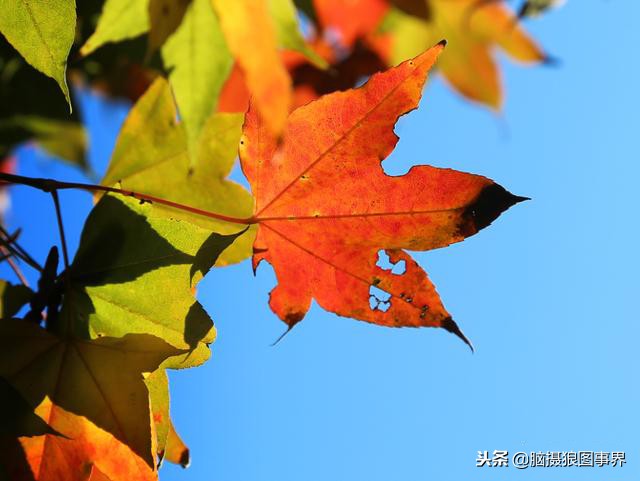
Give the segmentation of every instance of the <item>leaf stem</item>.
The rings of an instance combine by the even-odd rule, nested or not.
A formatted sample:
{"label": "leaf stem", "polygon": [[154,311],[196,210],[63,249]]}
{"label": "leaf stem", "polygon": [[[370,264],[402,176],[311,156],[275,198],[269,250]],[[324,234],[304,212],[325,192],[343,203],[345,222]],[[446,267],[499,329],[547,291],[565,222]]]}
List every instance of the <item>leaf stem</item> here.
{"label": "leaf stem", "polygon": [[65,270],[67,274],[69,271],[69,259],[67,246],[61,211],[59,198],[57,189],[53,189],[51,193],[54,203],[56,214],[57,222],[61,240]]}
{"label": "leaf stem", "polygon": [[0,222],[0,243],[5,250],[12,256],[19,258],[31,267],[40,272],[42,271],[42,267],[21,247],[17,241],[18,234],[17,232],[11,235],[7,232]]}
{"label": "leaf stem", "polygon": [[59,181],[51,179],[35,178],[5,173],[0,173],[0,182],[25,185],[47,192],[51,193],[58,190],[67,189],[75,189],[93,192],[102,192],[113,193],[137,199],[144,202],[155,203],[198,215],[223,221],[236,224],[249,225],[259,222],[255,217],[243,218],[238,218],[217,213],[201,209],[154,196],[134,191],[94,184],[70,182]]}

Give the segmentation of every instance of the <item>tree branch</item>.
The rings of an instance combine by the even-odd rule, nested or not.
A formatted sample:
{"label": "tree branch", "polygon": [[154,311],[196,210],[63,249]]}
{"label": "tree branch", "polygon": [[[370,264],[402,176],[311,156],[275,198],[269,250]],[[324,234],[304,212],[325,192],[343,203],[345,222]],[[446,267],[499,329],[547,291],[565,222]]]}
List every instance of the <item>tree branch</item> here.
{"label": "tree branch", "polygon": [[5,173],[0,173],[0,182],[10,184],[19,184],[29,186],[51,194],[54,191],[66,189],[75,189],[93,192],[100,192],[113,193],[152,203],[155,203],[198,215],[223,221],[236,224],[248,225],[258,223],[254,217],[246,218],[237,218],[193,207],[150,195],[128,190],[94,184],[66,182],[49,179],[28,177]]}

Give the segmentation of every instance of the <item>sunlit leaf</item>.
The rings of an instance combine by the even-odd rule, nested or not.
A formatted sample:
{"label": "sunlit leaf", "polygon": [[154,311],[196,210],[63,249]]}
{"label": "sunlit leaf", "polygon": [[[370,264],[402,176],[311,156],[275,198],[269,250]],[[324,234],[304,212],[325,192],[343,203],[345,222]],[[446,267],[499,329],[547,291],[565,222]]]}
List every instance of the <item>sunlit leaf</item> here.
{"label": "sunlit leaf", "polygon": [[185,468],[190,465],[190,453],[189,449],[179,436],[175,430],[173,423],[171,423],[169,427],[169,432],[167,438],[166,449],[164,455],[164,459],[174,464],[177,464]]}
{"label": "sunlit leaf", "polygon": [[187,353],[164,363],[164,367],[188,367],[203,363],[210,355],[208,345],[216,338],[212,321],[201,305],[194,298],[192,288],[208,270],[223,250],[234,241],[238,234],[223,236],[197,226],[156,214],[150,204],[140,205],[136,200],[104,196],[94,208],[85,224],[79,248],[71,268],[73,304],[63,305],[63,313],[72,316],[80,331],[87,325],[91,339],[103,336],[121,337],[130,333],[149,334],[156,336]]}
{"label": "sunlit leaf", "polygon": [[[328,95],[297,109],[289,117],[281,143],[271,135],[253,110],[248,111],[240,150],[242,166],[256,198],[254,218],[259,224],[253,259],[254,269],[264,259],[273,266],[278,282],[270,297],[270,307],[290,328],[304,317],[314,299],[325,309],[340,315],[392,327],[442,327],[466,339],[446,310],[427,275],[404,250],[430,250],[458,242],[487,226],[505,210],[521,200],[490,180],[480,176],[427,166],[413,167],[405,176],[393,177],[385,174],[380,164],[392,151],[398,139],[393,130],[398,117],[417,107],[428,71],[444,45],[440,44],[417,57],[383,73],[374,75],[363,88]],[[399,272],[377,265],[380,251],[384,251],[392,264],[397,264],[405,271]]]}
{"label": "sunlit leaf", "polygon": [[198,144],[203,126],[216,107],[218,97],[223,84],[229,73],[233,64],[233,60],[228,50],[217,19],[208,0],[194,0],[184,16],[182,24],[168,40],[162,49],[162,56],[169,71],[169,79],[174,92],[186,133],[193,159],[193,163],[197,162]]}
{"label": "sunlit leaf", "polygon": [[[65,481],[157,481],[157,473],[138,455],[111,433],[97,426],[88,419],[58,405],[46,396],[34,412],[58,431],[60,435],[51,434],[18,438],[20,452],[10,452],[4,451],[0,458],[5,458],[10,480]],[[25,460],[21,463],[23,455]]]}
{"label": "sunlit leaf", "polygon": [[392,38],[392,63],[398,63],[414,56],[428,46],[445,38],[448,42],[447,52],[438,63],[438,67],[445,79],[458,91],[465,96],[497,109],[501,108],[503,97],[498,66],[493,53],[494,47],[499,47],[516,60],[527,63],[539,63],[545,60],[545,55],[538,46],[519,25],[515,16],[503,2],[478,2],[474,0],[431,0],[429,4],[431,9],[431,16],[429,22],[397,11],[392,12],[386,20],[383,28]]}
{"label": "sunlit leaf", "polygon": [[106,0],[95,31],[93,35],[87,40],[80,50],[81,55],[87,56],[100,47],[107,43],[116,42],[136,37],[144,33],[149,29],[148,0]]}
{"label": "sunlit leaf", "polygon": [[75,0],[0,0],[0,31],[13,46],[25,59],[31,65],[57,82],[71,108],[71,101],[66,79],[67,58],[75,37],[76,16],[75,7]]}
{"label": "sunlit leaf", "polygon": [[[182,125],[176,121],[176,111],[169,87],[164,81],[158,80],[132,109],[121,131],[110,165],[102,182],[106,185],[118,184],[125,188],[164,198],[196,208],[232,217],[245,218],[250,217],[254,201],[244,187],[226,179],[234,164],[241,132],[242,116],[233,114],[215,114],[210,116],[200,136],[198,163],[192,166]],[[238,233],[244,226],[154,204],[154,213],[182,220],[202,229],[228,235]],[[239,238],[218,257],[218,266],[242,261],[251,254],[252,230]]]}
{"label": "sunlit leaf", "polygon": [[170,400],[168,378],[165,369],[159,369],[146,378],[145,382],[149,390],[152,413],[152,418],[155,425],[158,457],[160,461],[165,460],[186,467],[189,465],[190,459],[189,450],[175,430],[173,422],[170,416]]}
{"label": "sunlit leaf", "polygon": [[257,107],[269,129],[276,135],[281,133],[288,114],[291,102],[291,80],[279,56],[275,27],[269,15],[269,7],[266,0],[238,0],[231,2],[220,0],[210,0],[218,17],[229,48],[245,74],[246,81]]}

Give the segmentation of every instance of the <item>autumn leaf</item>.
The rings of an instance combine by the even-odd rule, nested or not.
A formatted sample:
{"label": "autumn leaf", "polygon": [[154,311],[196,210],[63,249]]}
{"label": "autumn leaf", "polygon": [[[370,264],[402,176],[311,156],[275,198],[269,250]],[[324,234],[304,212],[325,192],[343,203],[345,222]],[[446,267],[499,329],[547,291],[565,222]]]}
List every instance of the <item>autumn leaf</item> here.
{"label": "autumn leaf", "polygon": [[173,423],[170,423],[164,455],[164,459],[174,464],[177,464],[185,468],[189,467],[190,463],[190,453],[189,449],[175,430]]}
{"label": "autumn leaf", "polygon": [[[214,212],[231,217],[249,218],[253,207],[253,199],[243,186],[226,179],[234,164],[240,139],[243,116],[236,114],[210,114],[203,128],[198,145],[198,163],[192,162],[183,125],[176,121],[176,111],[170,88],[164,80],[158,79],[132,109],[121,130],[112,159],[102,183],[106,185],[114,185],[163,198],[209,212]],[[151,206],[156,215],[174,218],[194,225],[197,229],[227,235],[235,234],[241,229],[238,224],[226,222],[213,218],[156,205]],[[217,265],[224,265],[238,262],[250,256],[254,229],[249,230],[218,256]]]}
{"label": "autumn leaf", "polygon": [[330,46],[321,47],[322,41],[318,40],[319,49],[323,50],[330,64],[330,69],[320,69],[299,56],[297,61],[289,60],[288,65],[293,80],[294,90],[294,108],[299,107],[326,94],[355,87],[358,82],[376,72],[383,70],[386,66],[385,61],[369,44],[363,41],[356,41],[347,55],[340,55]]}
{"label": "autumn leaf", "polygon": [[76,21],[75,0],[32,0],[28,2],[23,0],[0,0],[0,31],[29,64],[57,82],[71,109],[71,101],[66,79],[67,57],[74,41]]}
{"label": "autumn leaf", "polygon": [[[5,449],[0,457],[5,463],[9,479],[14,480],[61,481],[152,481],[157,480],[157,474],[144,460],[109,432],[97,426],[84,416],[78,415],[59,406],[47,396],[35,409],[35,413],[50,424],[60,434],[44,434],[36,436],[24,436],[17,439],[21,453]],[[26,467],[20,462],[23,455],[27,463]]]}
{"label": "autumn leaf", "polygon": [[122,338],[104,337],[94,340],[85,340],[71,336],[69,330],[61,336],[54,335],[34,324],[21,320],[4,319],[0,324],[0,377],[6,379],[35,409],[47,396],[55,403],[47,416],[39,415],[56,431],[63,432],[50,422],[58,416],[58,407],[88,419],[126,444],[150,465],[154,467],[154,460],[151,454],[149,400],[141,373],[154,371],[165,359],[179,354],[179,350],[153,336],[146,334],[130,334]]}
{"label": "autumn leaf", "polygon": [[386,0],[350,0],[346,1],[334,0],[314,0],[313,4],[320,24],[326,29],[332,30],[337,34],[339,42],[346,47],[351,47],[358,38],[366,36],[375,31],[388,11],[389,5]]}
{"label": "autumn leaf", "polygon": [[[214,9],[220,20],[221,26],[230,49],[245,74],[248,87],[255,99],[256,104],[268,128],[276,135],[281,132],[287,117],[291,101],[291,81],[278,53],[275,26],[270,19],[267,2],[258,0],[237,0],[233,2],[218,0],[211,0]],[[251,18],[251,22],[246,21]]]}
{"label": "autumn leaf", "polygon": [[499,47],[516,60],[531,64],[545,61],[545,54],[520,26],[515,16],[502,1],[480,2],[476,0],[431,0],[429,4],[431,13],[428,21],[405,14],[397,10],[392,11],[385,20],[382,31],[390,35],[392,40],[391,64],[395,64],[417,55],[421,50],[443,38],[450,42],[446,53],[438,63],[438,68],[446,80],[459,92],[466,97],[497,109],[501,107],[503,99],[498,66],[493,54],[494,47]]}
{"label": "autumn leaf", "polygon": [[[79,247],[72,265],[60,276],[56,275],[57,251],[52,248],[38,285],[39,302],[31,301],[31,310],[23,320],[3,319],[0,323],[0,377],[6,379],[33,408],[47,398],[52,399],[51,411],[42,419],[59,432],[52,422],[59,418],[58,409],[72,413],[106,431],[128,446],[154,470],[158,442],[157,433],[161,432],[163,448],[174,451],[180,442],[168,416],[168,386],[160,384],[159,390],[150,382],[149,389],[142,377],[161,368],[183,368],[203,363],[209,356],[208,346],[215,337],[212,321],[194,297],[193,288],[214,263],[218,254],[242,233],[225,236],[164,216],[154,216],[149,204],[140,205],[137,200],[106,195],[95,206],[85,224]],[[40,444],[25,448],[28,459],[41,459],[42,450],[56,449],[58,440],[46,435]],[[58,461],[48,466],[52,480],[69,467]],[[83,466],[88,466],[93,452],[86,453],[77,447],[74,456],[86,457]],[[40,313],[46,308],[46,330],[39,326]],[[158,409],[167,413],[163,422],[157,422]],[[150,406],[150,397],[155,401],[167,398],[156,407]],[[89,428],[73,424],[83,433]],[[101,468],[99,475],[112,476]],[[43,447],[42,443],[51,443],[52,448]]]}
{"label": "autumn leaf", "polygon": [[[417,107],[428,71],[445,44],[441,43],[419,56],[383,73],[374,75],[363,88],[331,94],[298,109],[289,116],[282,143],[271,137],[253,108],[247,114],[240,151],[242,168],[250,183],[256,200],[253,220],[259,224],[253,258],[254,270],[263,259],[273,266],[278,282],[270,297],[271,309],[291,327],[304,318],[313,298],[325,309],[340,315],[387,326],[426,326],[443,327],[466,340],[442,303],[427,275],[404,250],[430,250],[458,242],[490,224],[502,212],[521,199],[484,177],[426,166],[413,167],[405,176],[392,177],[385,174],[380,164],[393,149],[398,140],[392,129],[398,117]],[[393,264],[403,264],[404,274],[397,275],[376,265],[380,250],[385,251]]]}
{"label": "autumn leaf", "polygon": [[163,60],[173,87],[191,146],[195,145],[206,118],[215,109],[220,90],[231,69],[234,57],[246,75],[251,92],[274,133],[278,132],[287,116],[290,102],[290,80],[279,58],[279,50],[283,48],[300,52],[322,69],[326,66],[322,58],[313,52],[300,32],[293,0],[244,0],[226,3],[215,0],[193,0],[190,5],[186,0],[137,0],[132,4],[118,0],[108,0],[105,4],[95,32],[79,50],[84,57],[107,43],[131,39],[149,31],[147,58],[156,49],[161,48]]}
{"label": "autumn leaf", "polygon": [[160,464],[164,460],[186,467],[190,464],[190,454],[188,448],[177,433],[170,415],[170,398],[167,372],[163,369],[159,369],[146,378],[145,382],[149,391],[152,414],[152,418],[155,425],[156,441],[156,448]]}
{"label": "autumn leaf", "polygon": [[163,362],[163,367],[184,368],[202,364],[210,355],[209,345],[215,338],[215,330],[208,314],[194,298],[192,289],[215,262],[219,254],[243,232],[237,225],[235,234],[221,235],[201,227],[157,214],[150,204],[141,205],[133,199],[121,199],[106,195],[94,208],[86,221],[78,250],[70,270],[72,303],[63,304],[61,316],[67,316],[81,334],[95,339],[104,336],[121,337],[131,333],[154,335],[186,353]]}
{"label": "autumn leaf", "polygon": [[[384,57],[367,42],[358,40],[346,54],[322,38],[310,39],[310,47],[327,62],[328,68],[320,68],[306,57],[294,52],[283,52],[283,60],[292,79],[293,85],[293,95],[292,110],[301,106],[325,94],[340,90],[345,90],[353,87],[364,78],[386,67],[386,54]],[[235,66],[222,90],[218,107],[220,112],[247,112],[250,100],[250,94],[241,70]]]}

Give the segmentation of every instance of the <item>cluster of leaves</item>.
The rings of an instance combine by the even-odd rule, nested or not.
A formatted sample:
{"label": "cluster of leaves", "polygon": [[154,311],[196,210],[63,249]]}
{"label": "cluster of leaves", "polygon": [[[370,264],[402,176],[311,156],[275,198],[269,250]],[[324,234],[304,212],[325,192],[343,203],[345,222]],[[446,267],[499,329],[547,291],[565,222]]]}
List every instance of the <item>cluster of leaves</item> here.
{"label": "cluster of leaves", "polygon": [[[271,309],[290,329],[304,318],[312,301],[338,315],[389,327],[442,327],[470,343],[449,314],[424,270],[406,252],[444,247],[477,233],[521,199],[485,177],[422,165],[397,178],[386,175],[380,165],[399,141],[393,131],[397,118],[418,107],[426,77],[450,37],[451,46],[438,62],[441,73],[464,95],[497,108],[501,97],[491,48],[497,44],[518,59],[535,62],[545,58],[502,1],[454,0],[317,0],[295,4],[290,0],[109,0],[75,5],[73,0],[1,1],[0,31],[6,39],[0,46],[0,157],[6,157],[15,144],[30,138],[62,158],[88,169],[84,156],[86,137],[73,107],[67,80],[136,101],[122,128],[108,169],[99,185],[69,183],[0,173],[5,182],[22,183],[52,194],[62,237],[62,262],[55,246],[42,266],[18,243],[18,236],[0,228],[0,254],[18,271],[21,263],[38,271],[38,287],[0,283],[0,391],[9,408],[0,412],[0,479],[63,480],[155,480],[162,460],[188,465],[189,455],[170,418],[167,370],[198,366],[208,359],[215,332],[212,320],[195,298],[196,286],[209,269],[252,258],[254,271],[263,260],[274,266],[278,284],[269,297]],[[96,203],[85,224],[76,255],[68,259],[58,193],[70,187],[94,191]],[[227,178],[238,154],[252,193]],[[546,7],[541,2],[527,2],[520,11],[524,15]],[[301,34],[298,8],[305,13],[309,35]],[[393,269],[379,262],[386,255]],[[361,88],[351,87],[371,76]]]}

